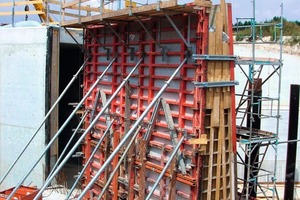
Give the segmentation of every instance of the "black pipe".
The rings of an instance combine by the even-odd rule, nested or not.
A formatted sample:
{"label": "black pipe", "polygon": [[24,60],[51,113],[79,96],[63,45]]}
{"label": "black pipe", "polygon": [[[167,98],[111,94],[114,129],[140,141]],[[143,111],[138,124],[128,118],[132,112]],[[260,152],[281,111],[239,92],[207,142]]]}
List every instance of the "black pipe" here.
{"label": "black pipe", "polygon": [[[284,200],[293,200],[294,194],[295,173],[296,165],[297,142],[290,142],[292,143],[288,143],[287,148],[286,171],[285,180],[285,185]],[[294,85],[292,84],[290,88],[290,97],[289,116],[289,120],[288,137],[288,141],[293,140],[297,140],[298,129],[299,115],[299,97],[300,85]]]}

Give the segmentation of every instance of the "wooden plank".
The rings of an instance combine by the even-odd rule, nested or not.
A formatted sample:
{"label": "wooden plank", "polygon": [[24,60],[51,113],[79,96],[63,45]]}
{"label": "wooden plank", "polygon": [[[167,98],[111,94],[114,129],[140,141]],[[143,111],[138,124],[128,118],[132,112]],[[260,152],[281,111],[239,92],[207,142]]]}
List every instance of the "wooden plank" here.
{"label": "wooden plank", "polygon": [[[16,1],[15,4],[15,6],[28,5],[34,4],[43,3],[43,1]],[[4,3],[0,3],[0,7],[13,6],[13,2],[6,2]]]}
{"label": "wooden plank", "polygon": [[169,186],[169,199],[176,199],[176,187],[177,173],[176,166],[177,160],[178,159],[174,158],[171,164],[170,169],[170,174],[172,175],[168,188]]}
{"label": "wooden plank", "polygon": [[200,138],[194,139],[190,139],[188,142],[188,144],[207,144],[208,140],[207,142],[207,135],[206,134],[202,134],[201,133]]}
{"label": "wooden plank", "polygon": [[[217,146],[217,159],[216,163],[217,168],[216,177],[216,199],[223,199],[220,197],[221,183],[221,170],[222,154],[225,152],[222,152],[223,140],[224,134],[220,128],[222,124],[221,118],[222,110],[221,106],[223,102],[222,101],[222,97],[221,99],[222,92],[220,88],[214,88],[214,103],[213,114],[212,119],[213,117],[213,122],[212,126],[217,127],[218,127],[218,131]],[[222,24],[223,26],[222,15],[219,9],[216,13],[215,18],[215,22],[216,30],[215,28],[216,38],[216,55],[221,55],[223,54],[222,49],[223,51],[222,32]],[[223,62],[219,61],[217,61],[215,67],[215,74],[214,72],[215,81],[221,81],[222,79],[222,72]]]}
{"label": "wooden plank", "polygon": [[[45,14],[44,12],[40,11],[15,11],[14,15],[27,15],[25,14],[29,15],[36,14],[40,15],[41,14]],[[12,14],[12,12],[0,12],[0,16],[11,16]]]}
{"label": "wooden plank", "polygon": [[[81,23],[99,23],[99,21],[106,20],[136,20],[135,16],[129,15],[129,13],[136,14],[146,15],[151,16],[161,16],[165,13],[161,11],[157,11],[157,5],[155,2],[154,4],[144,5],[145,6],[140,6],[133,8],[125,8],[120,10],[116,10],[112,12],[110,11],[105,11],[101,14],[94,15],[92,16],[88,16],[81,18]],[[160,7],[161,10],[166,9],[172,11],[181,13],[192,12],[196,11],[200,9],[199,7],[202,6],[206,6],[211,7],[211,3],[209,0],[208,2],[204,1],[197,1],[192,5],[193,4],[182,5],[178,5],[176,0],[161,2]],[[70,21],[63,21],[62,24],[72,26],[78,26],[78,20],[74,20]],[[79,2],[77,1],[72,1],[75,3],[69,3],[64,5],[62,8],[66,8],[77,4],[74,2]]]}
{"label": "wooden plank", "polygon": [[[66,12],[63,12],[65,16],[74,17],[76,17],[77,19],[78,15],[79,14],[74,14]],[[58,15],[62,14],[58,11],[50,10],[51,15],[52,14],[56,14]],[[83,15],[80,16],[85,17]],[[77,20],[76,20],[77,22],[79,21]]]}
{"label": "wooden plank", "polygon": [[61,2],[56,0],[45,0],[46,2],[52,4],[61,5]]}
{"label": "wooden plank", "polygon": [[68,2],[63,4],[62,7],[63,8],[67,8],[74,5],[79,4],[79,2],[82,3],[89,1],[90,0],[73,0],[75,1]]}
{"label": "wooden plank", "polygon": [[[225,4],[225,0],[221,0],[221,10],[223,19],[223,32],[228,33],[228,24],[227,15],[228,17],[227,10],[227,5]],[[229,109],[231,106],[231,100],[230,89],[231,88],[227,87],[222,91],[225,93],[224,96],[224,109]],[[230,61],[226,61],[228,62],[223,62],[223,74],[222,79],[225,81],[230,81]],[[230,54],[229,49],[230,49],[229,42],[223,42],[223,55],[228,55]]]}
{"label": "wooden plank", "polygon": [[[223,199],[221,198],[220,197],[221,181],[221,162],[223,151],[222,153],[222,148],[223,142],[222,144],[223,138],[222,128],[218,128],[218,135],[217,142],[218,146],[217,147],[217,164],[216,181],[216,189],[215,187],[216,193],[216,199]],[[222,100],[221,103],[219,104],[222,104]],[[220,113],[219,113],[220,115],[222,114]],[[222,126],[221,124],[220,126]],[[220,109],[221,111],[221,108]]]}
{"label": "wooden plank", "polygon": [[[222,54],[222,24],[220,12],[216,12],[216,16],[215,18],[216,22],[215,39],[215,54],[219,55]],[[212,115],[213,120],[211,126],[215,127],[219,127],[220,123],[219,116],[220,110],[219,112],[220,102],[220,97],[221,93],[219,88],[214,88],[213,106]],[[214,77],[214,81],[219,81],[221,80],[222,68],[222,62],[219,61],[215,63]]]}
{"label": "wooden plank", "polygon": [[[134,190],[135,178],[134,161],[134,157],[133,155],[135,151],[135,145],[132,145],[129,150],[128,153],[127,157],[128,165],[127,164],[128,170],[128,183],[129,181],[128,198],[130,199],[134,199],[134,195],[135,191]],[[131,94],[131,89],[128,81],[127,83],[126,81],[125,86],[125,125],[124,130],[127,134],[130,129],[131,122],[130,118],[131,114],[130,109],[131,102],[130,98]],[[127,139],[131,140],[132,136]]]}
{"label": "wooden plank", "polygon": [[204,7],[211,7],[212,5],[212,1],[202,0],[194,0],[194,4],[197,6]]}
{"label": "wooden plank", "polygon": [[209,156],[208,163],[208,171],[207,192],[207,198],[205,199],[209,200],[212,199],[212,185],[213,169],[213,159],[214,145],[213,140],[214,142],[214,130],[215,130],[212,126],[210,129],[209,150],[208,151]]}
{"label": "wooden plank", "polygon": [[[104,160],[107,160],[108,156],[109,158],[110,146],[110,137],[108,133],[105,138],[104,149],[105,149],[104,156]],[[107,167],[105,170],[104,174],[104,178],[105,184],[109,178],[110,174],[109,172],[109,168]],[[104,194],[103,199],[106,200],[108,199],[108,194],[107,189]]]}
{"label": "wooden plank", "polygon": [[[208,50],[208,54],[215,54],[215,36],[216,36],[215,32],[209,32],[209,39],[208,43],[209,45]],[[207,69],[207,81],[209,82],[213,82],[214,80],[214,69],[215,63],[213,62],[208,62]],[[212,109],[213,107],[213,90],[209,88],[209,89],[206,90],[206,108],[208,109]]]}
{"label": "wooden plank", "polygon": [[[68,8],[69,9],[73,9],[77,11],[78,12],[79,8],[81,11],[94,12],[99,12],[99,8],[87,6],[83,6],[73,5]],[[106,9],[102,9],[103,12],[115,12],[114,10]]]}
{"label": "wooden plank", "polygon": [[227,177],[226,171],[227,173],[226,155],[226,143],[225,141],[228,137],[225,131],[225,127],[224,104],[224,95],[222,95],[222,100],[220,106],[220,129],[219,127],[220,133],[220,139],[221,147],[222,157],[221,155],[222,160],[221,164],[222,168],[222,185],[223,195],[223,199],[227,199]]}

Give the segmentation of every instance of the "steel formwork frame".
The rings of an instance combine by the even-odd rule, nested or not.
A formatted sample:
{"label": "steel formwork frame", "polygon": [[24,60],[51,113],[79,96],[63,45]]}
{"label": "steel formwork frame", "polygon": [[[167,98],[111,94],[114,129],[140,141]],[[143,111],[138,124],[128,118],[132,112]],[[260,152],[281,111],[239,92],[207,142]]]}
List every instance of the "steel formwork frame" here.
{"label": "steel formwork frame", "polygon": [[[260,24],[256,25],[255,16],[255,1],[253,1],[253,17],[249,18],[237,18],[244,20],[250,19],[251,25],[247,27],[243,25],[243,28],[251,28],[251,34],[248,38],[253,38],[248,42],[235,42],[238,44],[252,44],[252,57],[244,58],[238,58],[235,63],[238,68],[245,77],[245,82],[242,94],[237,94],[238,101],[236,109],[236,113],[239,124],[237,124],[237,134],[240,150],[238,153],[238,164],[244,167],[244,173],[242,178],[237,176],[238,180],[243,184],[240,193],[240,198],[245,199],[249,199],[259,197],[263,197],[269,199],[279,199],[276,189],[277,152],[280,112],[281,69],[283,65],[282,58],[282,35],[283,31],[282,10],[281,4],[281,22],[277,24]],[[271,44],[280,45],[280,50],[278,54],[278,58],[260,58],[256,57],[256,44]],[[261,27],[267,27],[274,26],[274,41],[263,41]],[[274,150],[274,157],[275,163],[272,169],[268,169],[263,165],[266,154]],[[273,120],[275,126],[275,130],[260,130],[261,126],[261,122],[266,119]],[[273,93],[269,93],[268,96],[264,96],[263,88],[266,83],[278,84],[277,90],[273,91]],[[260,27],[260,34],[258,39],[262,41],[256,41],[256,28]],[[263,105],[268,107],[269,111],[268,113],[262,111]],[[276,29],[280,30],[279,38],[277,38]],[[244,70],[244,66],[248,66],[248,71]],[[238,32],[239,27],[235,27]],[[268,73],[265,72],[267,67]],[[264,184],[269,182],[271,184]]]}
{"label": "steel formwork frame", "polygon": [[[118,52],[119,60],[115,62],[106,80],[101,82],[100,89],[104,91],[106,95],[110,96],[117,84],[132,65],[137,55],[145,54],[145,58],[130,82],[111,103],[109,116],[114,118],[118,123],[114,123],[112,140],[114,144],[110,146],[110,153],[129,129],[127,123],[136,121],[145,109],[145,105],[150,104],[157,93],[161,81],[167,79],[169,71],[179,65],[172,60],[182,60],[188,56],[195,57],[191,54],[200,55],[208,54],[208,14],[204,8],[196,13],[172,15],[171,19],[168,13],[164,13],[166,18],[152,18],[141,21],[133,22],[108,21],[102,25],[88,27],[85,43],[87,49],[91,49],[92,61],[86,66],[85,77],[85,88],[89,88],[89,84],[93,82],[93,76],[97,73],[101,74],[101,65],[106,65],[102,60],[107,57],[106,52],[99,52],[100,48],[110,49],[110,52]],[[161,115],[167,111],[159,109],[157,114],[152,109],[141,123],[142,128],[137,136],[137,142],[127,157],[114,177],[110,187],[105,193],[105,198],[115,199],[119,197],[137,198],[145,198],[145,192],[153,192],[153,197],[168,198],[173,197],[177,199],[198,199],[202,194],[203,181],[202,176],[203,157],[201,151],[200,144],[191,145],[186,140],[180,149],[184,152],[186,169],[174,169],[175,163],[168,173],[162,178],[159,189],[154,191],[151,186],[155,181],[155,177],[149,170],[161,174],[169,153],[173,148],[169,141],[175,135],[181,139],[183,131],[187,132],[187,138],[200,138],[206,128],[204,122],[207,115],[205,106],[207,88],[194,87],[192,82],[207,82],[207,60],[195,59],[195,62],[189,61],[183,65],[179,76],[174,77],[175,86],[168,88],[162,97],[171,108],[171,117],[174,121],[173,134],[165,116]],[[85,174],[86,179],[83,185],[84,188],[90,180],[89,176],[94,176],[107,157],[105,150],[109,145],[105,141],[102,151],[98,153]],[[105,168],[105,172],[95,182],[87,196],[98,196],[108,177],[109,171],[117,166],[119,156],[115,156],[109,168]],[[86,137],[84,149],[93,149],[93,143],[88,141],[96,140],[106,128],[104,117],[101,117],[95,128],[95,132]],[[92,105],[95,98],[96,90],[93,97],[87,99],[86,106]],[[233,81],[233,62],[231,61],[230,76]],[[150,139],[143,141],[146,132],[150,132]],[[152,130],[147,130],[147,127],[153,123]],[[156,155],[157,150],[161,151],[160,156]],[[170,175],[175,174],[176,180]],[[139,147],[142,152],[136,152]],[[172,177],[169,183],[167,177]],[[120,156],[125,149],[122,148]],[[152,116],[156,115],[153,122]],[[175,98],[179,93],[179,99]],[[170,131],[170,135],[164,132]],[[97,160],[101,162],[96,164]]]}
{"label": "steel formwork frame", "polygon": [[[84,130],[79,139],[58,165],[53,169],[34,199],[38,199],[68,160],[75,152],[78,146],[82,145],[84,167],[68,195],[67,200],[80,180],[84,191],[77,198],[118,199],[146,199],[235,199],[234,172],[233,158],[235,153],[235,137],[233,133],[235,118],[233,110],[234,100],[234,68],[232,56],[233,50],[231,14],[231,6],[222,1],[220,6],[212,7],[216,18],[209,20],[210,6],[198,7],[197,3],[184,6],[173,5],[173,0],[169,10],[165,8],[170,4],[164,4],[164,9],[146,11],[138,14],[134,13],[124,17],[102,19],[95,24],[95,19],[90,23],[77,25],[85,28],[84,44],[87,55],[84,73],[83,98],[63,125],[49,143],[39,159],[41,159],[61,132],[63,128],[84,102],[85,110],[84,121]],[[29,171],[10,195],[9,200],[27,177]],[[39,160],[32,165],[31,172]]]}
{"label": "steel formwork frame", "polygon": [[[139,52],[145,51],[144,48],[149,48],[149,58],[148,63],[142,64],[138,72],[139,76],[138,81],[140,86],[130,83],[131,91],[136,90],[134,97],[131,93],[131,101],[136,101],[135,106],[131,106],[131,114],[133,109],[136,113],[135,116],[140,116],[145,108],[145,105],[151,103],[151,102],[159,88],[156,85],[158,81],[168,78],[162,74],[157,74],[156,70],[161,70],[160,67],[168,67],[165,69],[169,71],[173,68],[177,66],[177,64],[169,64],[165,62],[161,64],[154,59],[172,59],[172,57],[179,57],[179,59],[184,59],[190,49],[182,39],[170,39],[162,38],[159,42],[160,46],[170,46],[174,44],[180,46],[179,51],[168,52],[164,58],[161,55],[160,49],[156,46],[155,41],[144,41],[139,44],[131,42],[131,46],[135,46]],[[190,84],[190,89],[193,80],[202,81],[200,80],[205,80],[203,70],[205,70],[203,62],[200,61],[201,64],[197,67],[196,74],[192,74],[191,72],[195,67],[193,63],[189,64],[185,64],[180,72],[180,77],[176,76],[175,82],[181,79],[185,79],[179,83],[179,92],[182,90],[180,102],[177,102],[171,99],[167,99],[168,104],[172,107],[176,106],[180,114],[172,114],[172,118],[176,120],[175,124],[179,127],[183,127],[187,130],[188,135],[195,134],[193,137],[200,135],[202,123],[198,118],[202,113],[199,113],[193,116],[185,114],[188,107],[196,107],[203,106],[203,100],[204,94],[200,95],[203,89],[198,89],[195,93],[197,98],[190,98],[185,96],[194,96],[192,90],[187,90],[187,84]],[[102,28],[93,28],[91,29],[96,37],[103,38],[105,32],[106,41],[112,39],[111,43],[104,46],[107,48],[111,48],[113,52],[118,52],[121,58],[119,63],[116,62],[112,70],[112,77],[116,79],[111,82],[118,82],[116,74],[127,73],[125,68],[128,68],[128,61],[132,55],[127,52],[127,47],[121,43],[115,42],[119,39],[126,40],[126,34],[121,34],[117,37],[112,30],[109,34],[110,29],[106,25]],[[207,33],[207,28],[205,31],[205,26],[207,27],[208,18],[206,19],[203,17],[208,17],[203,10],[197,14],[189,15],[180,15],[176,16],[176,23],[189,24],[187,20],[191,20],[191,17],[195,18],[198,23],[191,26],[194,32],[195,36],[199,37],[203,41],[198,41],[194,38],[190,39],[189,43],[197,47],[197,53],[203,54],[205,37],[205,33]],[[130,119],[125,120],[126,106],[126,89],[124,88],[118,96],[112,103],[110,112],[115,114],[113,116],[118,118],[120,124],[114,124],[113,129],[117,130],[120,132],[114,135],[113,141],[117,141],[124,134],[125,130],[126,121],[130,120],[135,121],[136,117],[131,116]],[[129,198],[133,199],[135,191],[130,191],[130,189],[134,190],[137,178],[131,178],[126,181],[123,174],[128,174],[128,176],[134,177],[135,172],[126,172],[120,169],[119,173],[120,175],[112,181],[113,194],[125,192],[128,187]],[[148,143],[152,148],[162,149],[162,158],[159,158],[153,155],[149,157],[154,161],[145,163],[144,167],[147,174],[147,169],[156,168],[159,173],[164,165],[163,160],[168,156],[167,152],[171,150],[173,146],[167,145],[163,145],[163,143],[150,139]],[[152,28],[151,35],[158,36],[167,32],[173,32],[172,26],[166,26],[166,19],[152,19],[146,22],[157,26],[157,28]],[[177,180],[179,180],[185,184],[192,186],[196,185],[196,180],[200,181],[195,175],[199,174],[200,165],[191,170],[190,174],[193,174],[193,178],[185,177],[179,174]],[[189,195],[189,192],[179,191],[177,195],[189,198],[194,199],[198,196],[197,191],[201,191],[196,187],[192,187]],[[168,140],[169,136],[162,131],[153,131],[152,129],[151,137],[161,138],[161,140]],[[127,33],[128,24],[124,24],[120,23],[114,27],[118,33]],[[161,110],[158,113],[158,118],[162,118],[163,122],[153,122],[162,130],[166,128],[166,123],[161,116]],[[138,36],[136,31],[132,30],[130,34],[143,38],[147,37],[146,31],[142,31],[142,35]],[[167,190],[161,183],[160,188],[160,195],[166,194]],[[95,62],[101,54],[98,54],[97,51],[93,51],[92,56]],[[186,25],[182,34],[186,39],[189,31],[187,26]],[[196,126],[185,127],[186,126],[186,121],[190,121],[190,123],[197,123]],[[197,157],[192,157],[195,166],[202,161],[198,161]],[[178,90],[174,88],[166,91],[171,95]],[[85,77],[89,76],[89,71],[93,70],[88,66],[86,69]],[[117,165],[117,156],[112,163],[112,169]],[[143,121],[146,123],[151,117],[151,113],[147,113],[147,119]],[[143,162],[143,160],[135,160],[134,166]],[[144,132],[142,130],[138,137],[141,141]],[[150,184],[153,179],[152,177],[145,178]],[[192,152],[185,151],[186,156],[191,156]],[[91,43],[87,41],[87,49],[91,48]],[[98,128],[106,129],[99,123]],[[92,36],[88,36],[86,40],[92,39]],[[112,84],[111,90],[114,91],[114,84]],[[98,44],[94,43],[97,46],[93,49],[98,49]],[[187,103],[187,99],[194,100]],[[86,105],[92,104],[88,100]],[[156,190],[153,195],[158,195]],[[144,79],[148,79],[147,82],[147,86]],[[109,92],[106,91],[106,95],[110,95]],[[157,159],[163,159],[159,163]],[[135,23],[134,25],[128,27],[136,27]],[[100,84],[104,85],[107,83],[103,82]],[[180,137],[180,132],[178,132],[178,137]],[[165,176],[163,179],[166,184]],[[89,77],[84,80],[90,80]],[[88,81],[84,82],[88,85]],[[141,172],[139,173],[143,174],[146,172]],[[112,83],[108,82],[109,86]],[[120,134],[120,136],[115,137],[115,136]],[[92,69],[96,71],[99,69]],[[90,138],[86,138],[88,141]],[[124,182],[127,182],[128,186]]]}

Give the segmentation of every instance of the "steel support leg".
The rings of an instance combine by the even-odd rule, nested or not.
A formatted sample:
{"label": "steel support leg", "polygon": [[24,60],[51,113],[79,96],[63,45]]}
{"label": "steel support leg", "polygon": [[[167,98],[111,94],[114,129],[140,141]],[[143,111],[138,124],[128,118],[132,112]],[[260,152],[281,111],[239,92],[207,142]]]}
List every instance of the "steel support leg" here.
{"label": "steel support leg", "polygon": [[184,139],[184,137],[182,137],[177,144],[177,146],[176,146],[168,160],[168,161],[160,174],[150,192],[149,191],[147,198],[146,196],[146,200],[149,200],[151,197],[153,193],[158,185],[160,181],[163,177],[169,166],[176,155]]}
{"label": "steel support leg", "polygon": [[97,122],[100,117],[106,110],[112,101],[117,95],[121,90],[125,84],[137,68],[140,64],[142,62],[143,58],[141,58],[136,65],[130,72],[117,89],[112,95],[110,99],[109,99],[107,103],[97,115],[90,125],[89,126],[81,136],[77,142],[75,143],[73,147],[52,175],[50,176],[48,181],[46,181],[35,197],[34,200],[38,200],[38,199],[42,194],[42,193],[50,183],[55,176],[72,155],[73,153],[76,149],[81,143],[81,142],[90,131]]}
{"label": "steel support leg", "polygon": [[107,167],[108,167],[113,158],[114,158],[122,147],[123,146],[127,143],[128,138],[132,135],[134,131],[148,113],[153,106],[167,88],[171,82],[187,60],[187,58],[185,58],[182,62],[169,79],[159,91],[145,110],[132,126],[130,131],[127,133],[119,144],[101,167],[84,189],[78,198],[78,199],[82,199],[96,181],[101,174],[105,169]]}
{"label": "steel support leg", "polygon": [[[285,185],[284,200],[290,200],[294,199],[294,192],[295,176],[296,162],[297,142],[292,142],[294,143],[288,143],[287,150],[286,168]],[[300,85],[291,85],[290,103],[289,120],[288,140],[297,140],[298,131],[299,115],[299,101]]]}
{"label": "steel support leg", "polygon": [[102,197],[109,186],[115,174],[118,170],[123,161],[127,155],[127,154],[130,149],[130,148],[135,140],[135,138],[138,134],[141,128],[141,126],[139,126],[136,131],[132,138],[128,144],[120,159],[118,163],[114,169],[113,172],[109,173],[111,174],[109,178],[106,183],[97,199],[97,200],[101,200]]}
{"label": "steel support leg", "polygon": [[83,175],[88,166],[91,161],[93,157],[96,153],[100,146],[106,136],[110,131],[110,129],[112,126],[114,122],[114,120],[113,119],[103,134],[94,148],[94,149],[89,158],[86,162],[86,164],[85,164],[83,169],[81,171],[76,180],[71,188],[68,193],[66,199],[69,199],[72,193],[76,187],[76,186],[78,183],[80,179]]}
{"label": "steel support leg", "polygon": [[57,166],[60,162],[66,152],[68,148],[71,143],[71,142],[74,138],[79,129],[82,125],[89,112],[86,112],[77,126],[71,137],[68,142],[64,148],[62,152],[52,169],[51,172],[50,172],[48,177],[51,176],[52,172],[53,173]]}

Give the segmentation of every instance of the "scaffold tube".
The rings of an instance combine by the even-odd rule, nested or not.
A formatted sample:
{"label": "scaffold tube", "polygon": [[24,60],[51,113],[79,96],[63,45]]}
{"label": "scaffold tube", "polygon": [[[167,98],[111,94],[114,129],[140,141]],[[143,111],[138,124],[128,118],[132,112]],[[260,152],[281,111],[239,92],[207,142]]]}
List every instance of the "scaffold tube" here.
{"label": "scaffold tube", "polygon": [[110,98],[100,111],[92,122],[78,140],[74,145],[72,148],[58,167],[54,172],[44,184],[35,197],[34,200],[38,200],[38,199],[42,194],[43,192],[53,179],[63,166],[68,160],[76,149],[81,143],[81,142],[84,138],[98,121],[98,120],[100,117],[106,110],[112,101],[117,95],[121,90],[130,77],[140,64],[142,62],[143,58],[141,58],[135,66],[130,72],[126,78],[124,79],[117,89],[112,95]]}
{"label": "scaffold tube", "polygon": [[[169,79],[159,91],[152,101],[150,103],[143,113],[141,115],[132,126],[129,132],[127,133],[119,144],[112,153],[103,164],[102,166],[95,175],[92,179],[86,186],[78,198],[79,200],[83,198],[88,191],[96,181],[101,174],[104,170],[109,165],[112,160],[117,154],[118,152],[127,141],[130,136],[131,138],[131,136],[136,128],[142,121],[143,119],[154,105],[169,85],[173,79],[180,70],[184,64],[187,60],[187,58],[185,58],[182,62]],[[33,199],[36,200],[38,199]]]}
{"label": "scaffold tube", "polygon": [[39,162],[45,154],[46,152],[58,137],[67,124],[72,118],[76,113],[77,111],[93,90],[98,84],[103,77],[104,75],[109,69],[112,65],[116,59],[117,58],[114,58],[95,82],[91,87],[90,89],[83,98],[70,115],[61,127],[49,142],[45,149],[41,155],[33,165],[28,172],[19,182],[10,195],[9,194],[8,200],[10,200],[23,183]]}

